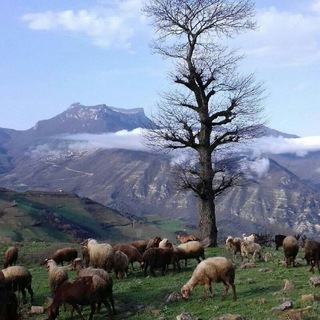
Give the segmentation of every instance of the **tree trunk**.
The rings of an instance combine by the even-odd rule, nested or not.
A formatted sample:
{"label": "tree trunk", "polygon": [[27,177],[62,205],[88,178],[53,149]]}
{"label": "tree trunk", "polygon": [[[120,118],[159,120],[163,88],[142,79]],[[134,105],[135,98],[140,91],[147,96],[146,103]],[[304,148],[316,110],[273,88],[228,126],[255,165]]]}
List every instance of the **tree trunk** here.
{"label": "tree trunk", "polygon": [[211,197],[203,198],[198,197],[199,216],[199,220],[197,230],[198,234],[201,239],[208,238],[209,242],[209,246],[213,247],[217,247],[217,241],[218,231],[216,226],[215,207],[214,201]]}

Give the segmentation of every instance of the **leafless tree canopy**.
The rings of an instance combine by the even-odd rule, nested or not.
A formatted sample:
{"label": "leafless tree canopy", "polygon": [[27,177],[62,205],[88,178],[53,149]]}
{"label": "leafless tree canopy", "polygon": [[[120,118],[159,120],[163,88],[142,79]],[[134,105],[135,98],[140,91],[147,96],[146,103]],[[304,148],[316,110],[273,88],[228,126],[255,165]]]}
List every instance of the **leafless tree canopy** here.
{"label": "leafless tree canopy", "polygon": [[173,67],[169,75],[173,83],[172,91],[163,93],[158,104],[158,111],[153,120],[160,128],[149,133],[147,139],[151,146],[169,150],[192,149],[197,158],[197,165],[180,164],[180,187],[193,189],[198,194],[200,222],[205,217],[213,223],[213,230],[201,231],[202,234],[210,232],[210,236],[216,237],[214,200],[222,191],[232,186],[239,180],[240,174],[231,160],[227,160],[227,147],[257,136],[260,128],[262,111],[261,104],[263,85],[256,82],[252,74],[244,76],[239,73],[239,62],[244,57],[224,44],[223,39],[231,38],[244,31],[255,29],[253,1],[245,0],[234,1],[220,0],[151,0],[144,3],[143,11],[150,19],[155,31],[155,38],[151,45],[155,53],[173,61]]}

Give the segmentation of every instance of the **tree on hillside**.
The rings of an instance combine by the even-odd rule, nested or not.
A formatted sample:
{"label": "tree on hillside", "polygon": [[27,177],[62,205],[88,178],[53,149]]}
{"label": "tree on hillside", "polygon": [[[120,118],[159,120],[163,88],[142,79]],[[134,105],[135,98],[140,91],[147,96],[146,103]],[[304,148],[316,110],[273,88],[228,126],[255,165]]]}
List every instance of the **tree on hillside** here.
{"label": "tree on hillside", "polygon": [[194,190],[198,199],[199,220],[197,230],[200,237],[210,237],[212,247],[217,245],[217,232],[215,205],[216,197],[239,181],[240,172],[227,155],[227,147],[255,137],[261,128],[259,124],[262,112],[261,103],[263,88],[262,83],[256,83],[253,75],[242,76],[238,71],[238,65],[242,58],[236,51],[228,48],[222,40],[230,38],[243,31],[255,29],[253,2],[246,0],[232,1],[222,0],[152,0],[144,2],[143,11],[150,19],[155,31],[156,37],[151,44],[154,52],[174,62],[169,75],[173,83],[172,90],[163,94],[156,113],[153,118],[159,129],[148,132],[147,141],[153,146],[168,150],[190,150],[196,157],[196,162],[180,164],[180,182],[182,188]]}

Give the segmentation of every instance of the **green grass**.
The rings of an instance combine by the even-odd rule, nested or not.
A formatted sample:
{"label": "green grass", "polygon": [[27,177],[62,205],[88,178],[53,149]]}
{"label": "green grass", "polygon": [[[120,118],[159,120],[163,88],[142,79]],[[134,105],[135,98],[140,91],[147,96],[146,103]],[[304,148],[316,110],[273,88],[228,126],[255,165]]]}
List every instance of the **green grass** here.
{"label": "green grass", "polygon": [[[273,256],[272,260],[265,262],[257,262],[255,267],[250,269],[240,269],[240,259],[235,260],[237,265],[235,282],[238,299],[234,302],[231,298],[231,292],[228,293],[225,301],[220,301],[223,287],[221,283],[213,284],[214,297],[213,301],[208,296],[206,300],[201,299],[203,286],[196,286],[188,301],[182,300],[166,303],[165,298],[170,294],[174,292],[180,293],[180,288],[191,276],[196,264],[196,260],[190,260],[187,269],[183,267],[180,273],[169,269],[164,277],[159,272],[156,277],[150,276],[144,277],[142,272],[136,265],[136,270],[130,273],[128,278],[120,280],[114,279],[114,295],[116,304],[117,314],[114,319],[150,320],[155,319],[174,319],[183,312],[187,312],[196,317],[206,320],[222,314],[241,314],[246,320],[289,319],[298,319],[311,320],[320,319],[320,303],[316,301],[302,301],[300,296],[310,294],[320,296],[320,288],[311,287],[309,280],[312,275],[309,271],[305,261],[301,259],[303,255],[303,250],[299,253],[298,260],[300,266],[294,268],[284,266],[280,262],[283,258],[282,248],[277,251],[273,248],[265,248],[265,251],[271,252]],[[34,305],[45,306],[50,291],[49,287],[47,270],[39,265],[40,261],[56,248],[71,245],[64,243],[57,243],[52,245],[47,243],[30,243],[19,246],[19,264],[27,266],[33,276],[33,287],[35,294],[35,300]],[[271,311],[272,308],[280,305],[283,298],[290,298],[293,303],[293,309],[305,308],[311,305],[311,311],[303,313],[302,318],[285,318],[285,311]],[[206,257],[215,256],[226,256],[225,248],[221,246],[216,248],[206,248]],[[27,312],[30,305],[24,305],[21,310],[24,314],[23,319],[39,320],[44,319],[46,315],[29,316]],[[295,287],[293,291],[281,292],[284,286],[284,279],[291,281]],[[106,319],[106,311],[103,307],[101,313],[94,316],[95,320]],[[69,311],[65,312],[61,307],[59,319],[68,319]],[[5,250],[7,245],[1,244],[0,249],[1,255]],[[83,313],[87,320],[89,311],[87,306]],[[70,272],[70,277],[74,277],[76,273]],[[319,276],[317,270],[313,276]],[[76,313],[74,318],[78,319]]]}

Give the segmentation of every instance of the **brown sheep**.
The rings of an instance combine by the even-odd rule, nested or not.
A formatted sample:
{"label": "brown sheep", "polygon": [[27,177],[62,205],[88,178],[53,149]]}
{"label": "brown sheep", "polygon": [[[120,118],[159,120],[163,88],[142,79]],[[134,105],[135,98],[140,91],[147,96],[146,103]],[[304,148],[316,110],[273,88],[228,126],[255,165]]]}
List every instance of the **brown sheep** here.
{"label": "brown sheep", "polygon": [[204,250],[204,246],[198,241],[188,241],[188,242],[180,244],[174,248],[175,253],[179,265],[179,260],[185,260],[185,268],[187,265],[187,259],[196,259],[199,264],[201,262],[200,258],[205,259]]}
{"label": "brown sheep", "polygon": [[9,266],[16,265],[16,263],[18,256],[18,248],[14,246],[10,246],[6,251],[4,257],[4,268],[7,268]]}
{"label": "brown sheep", "polygon": [[145,251],[142,257],[142,265],[144,269],[144,275],[147,276],[147,271],[148,267],[150,267],[150,271],[153,276],[155,276],[154,269],[159,268],[161,268],[162,272],[162,275],[164,275],[166,269],[169,264],[173,264],[175,268],[175,254],[173,249],[169,248],[149,248],[149,249]]}
{"label": "brown sheep", "polygon": [[181,288],[181,294],[184,299],[188,299],[194,287],[198,284],[204,285],[203,298],[205,300],[207,290],[209,290],[211,298],[213,297],[211,282],[223,282],[224,286],[224,291],[222,296],[222,300],[224,300],[228,290],[230,286],[233,293],[233,300],[236,301],[236,291],[234,283],[235,275],[235,270],[236,266],[228,259],[224,257],[213,257],[205,260],[199,263],[194,271],[192,276],[188,282]]}
{"label": "brown sheep", "polygon": [[[105,280],[107,284],[106,291],[105,293],[110,302],[112,307],[113,313],[115,313],[114,301],[113,294],[113,280],[112,278],[106,270],[98,268],[86,267],[83,266],[83,262],[81,258],[76,258],[72,263],[72,268],[77,271],[76,272],[78,277],[81,277],[92,276],[96,275],[100,277],[104,280]],[[98,312],[100,309],[100,304],[102,303],[98,303]]]}
{"label": "brown sheep", "polygon": [[23,299],[25,302],[26,298],[26,289],[28,290],[30,297],[30,301],[33,302],[33,290],[31,285],[32,283],[32,276],[30,272],[25,267],[21,266],[10,266],[2,270],[3,273],[5,278],[5,284],[7,289],[13,291],[13,292],[18,291],[22,293]]}
{"label": "brown sheep", "polygon": [[286,265],[288,266],[292,264],[292,266],[295,266],[295,259],[298,253],[299,249],[298,240],[293,236],[287,236],[283,241],[283,247],[285,258]]}
{"label": "brown sheep", "polygon": [[179,234],[176,236],[176,240],[177,238],[180,242],[181,243],[185,243],[191,241],[197,241],[201,240],[197,237],[193,235],[184,236]]}
{"label": "brown sheep", "polygon": [[140,254],[142,255],[146,249],[148,242],[149,241],[141,240],[137,240],[132,242],[131,241],[131,245],[135,247],[139,250]]}
{"label": "brown sheep", "polygon": [[77,258],[78,254],[77,250],[74,248],[63,248],[55,251],[50,258],[51,259],[52,259],[59,265],[60,263],[63,267],[63,262],[70,262]]}
{"label": "brown sheep", "polygon": [[127,255],[121,251],[120,250],[116,250],[114,254],[114,271],[117,279],[122,279],[123,277],[127,277],[128,268],[129,264],[129,260]]}
{"label": "brown sheep", "polygon": [[310,265],[310,267],[309,271],[313,273],[314,273],[314,267],[317,266],[319,274],[320,272],[320,265],[319,267],[320,259],[320,242],[315,240],[306,240],[303,246],[305,251],[305,255],[304,257],[306,260],[308,265]]}
{"label": "brown sheep", "polygon": [[48,320],[52,320],[56,319],[59,313],[59,308],[61,304],[69,304],[73,307],[71,310],[71,319],[75,308],[82,320],[84,319],[80,309],[78,305],[90,305],[91,312],[90,310],[89,320],[92,320],[94,314],[96,310],[96,304],[103,303],[108,310],[110,315],[112,315],[112,311],[109,303],[107,299],[106,289],[108,285],[105,280],[96,275],[93,276],[83,277],[74,279],[70,279],[61,284],[52,303],[49,307],[47,311]]}
{"label": "brown sheep", "polygon": [[159,247],[159,244],[162,239],[162,238],[158,236],[154,238],[149,240],[146,247],[146,250],[150,248],[157,247]]}
{"label": "brown sheep", "polygon": [[114,251],[119,250],[126,254],[129,260],[130,265],[131,263],[132,270],[134,270],[133,263],[137,261],[140,265],[141,267],[142,259],[142,255],[137,248],[129,244],[125,244],[125,243],[123,244],[118,244],[114,246],[113,247]]}

